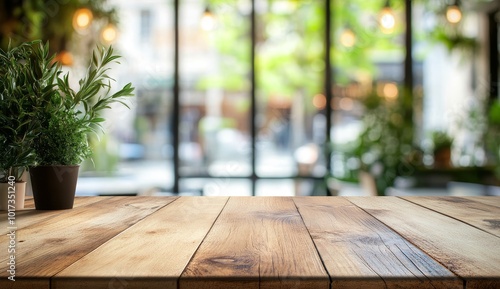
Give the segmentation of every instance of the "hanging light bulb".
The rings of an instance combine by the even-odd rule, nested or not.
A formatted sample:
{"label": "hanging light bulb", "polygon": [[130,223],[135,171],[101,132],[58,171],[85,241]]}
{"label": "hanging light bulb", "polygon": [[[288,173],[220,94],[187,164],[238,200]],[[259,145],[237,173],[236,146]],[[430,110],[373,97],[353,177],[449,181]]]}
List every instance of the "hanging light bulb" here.
{"label": "hanging light bulb", "polygon": [[214,29],[216,25],[216,21],[215,17],[208,7],[209,6],[207,6],[201,18],[200,23],[201,28],[206,31],[210,31]]}
{"label": "hanging light bulb", "polygon": [[349,28],[347,26],[342,32],[340,36],[340,43],[344,46],[348,48],[350,48],[354,46],[356,42],[356,36],[353,31]]}
{"label": "hanging light bulb", "polygon": [[462,17],[462,13],[457,0],[456,2],[452,5],[449,5],[446,10],[446,18],[450,23],[455,24],[456,24],[461,21]]}
{"label": "hanging light bulb", "polygon": [[117,31],[116,27],[112,24],[109,24],[102,30],[101,34],[101,38],[105,43],[109,44],[113,43],[116,39],[118,34]]}
{"label": "hanging light bulb", "polygon": [[390,8],[389,0],[387,0],[385,5],[384,6],[384,7],[380,13],[379,17],[379,21],[381,28],[382,32],[386,34],[389,34],[393,32],[396,24],[396,19],[393,11],[391,7]]}
{"label": "hanging light bulb", "polygon": [[93,15],[92,11],[87,8],[81,8],[77,10],[76,10],[73,16],[73,27],[76,31],[80,33],[85,32],[90,25],[91,25],[93,17]]}

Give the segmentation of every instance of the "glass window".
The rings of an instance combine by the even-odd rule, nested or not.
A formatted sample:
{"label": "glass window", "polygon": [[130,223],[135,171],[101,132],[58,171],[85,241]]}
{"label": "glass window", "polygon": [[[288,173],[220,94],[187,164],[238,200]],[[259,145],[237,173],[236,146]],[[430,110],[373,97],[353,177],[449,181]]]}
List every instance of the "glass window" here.
{"label": "glass window", "polygon": [[140,37],[141,41],[149,41],[151,36],[151,25],[152,21],[151,16],[151,10],[141,10],[140,19]]}
{"label": "glass window", "polygon": [[235,176],[247,176],[251,175],[250,156],[250,85],[249,81],[250,61],[250,22],[245,4],[249,5],[250,1],[212,1],[186,0],[180,2],[180,103],[180,176],[201,175],[224,176],[229,172]]}
{"label": "glass window", "polygon": [[256,182],[256,196],[297,196],[326,195],[326,184],[322,179],[318,180],[312,179],[296,179],[285,178],[281,179],[261,179]]}
{"label": "glass window", "polygon": [[197,196],[201,195],[206,196],[252,196],[252,185],[250,179],[240,178],[230,178],[230,174],[226,176],[223,176],[211,178],[182,178],[180,181],[180,195],[192,195]]}
{"label": "glass window", "polygon": [[404,125],[411,124],[411,118],[407,119],[401,113],[400,103],[403,96],[402,90],[404,79],[404,60],[405,56],[404,39],[404,1],[372,1],[355,0],[351,1],[334,1],[332,7],[332,59],[333,77],[332,122],[331,135],[333,149],[331,171],[332,176],[341,181],[359,183],[358,173],[361,169],[372,173],[381,182],[381,190],[392,181],[395,175],[394,170],[398,166],[399,154],[403,140],[402,133]]}
{"label": "glass window", "polygon": [[[412,164],[423,168],[432,166],[436,155],[429,143],[429,133],[438,130],[447,132],[454,138],[451,164],[455,166],[482,166],[490,163],[483,142],[487,123],[486,100],[498,97],[495,81],[498,76],[497,42],[498,10],[484,1],[458,8],[447,1],[415,1],[412,5],[413,56],[412,88],[405,90],[405,4],[404,0],[331,0],[330,20],[331,46],[325,48],[325,0],[180,0],[179,5],[179,107],[174,107],[174,0],[120,1],[89,1],[89,8],[95,13],[84,26],[63,27],[61,23],[75,15],[70,5],[49,17],[42,12],[29,23],[15,17],[37,9],[13,3],[6,6],[9,18],[0,42],[5,45],[7,36],[30,32],[25,37],[50,39],[51,48],[74,75],[83,74],[90,50],[94,43],[112,44],[118,54],[122,55],[121,64],[109,71],[119,87],[131,81],[136,89],[130,108],[117,107],[106,113],[105,133],[99,142],[91,138],[94,160],[83,163],[77,194],[171,194],[174,186],[174,169],[178,171],[180,191],[186,194],[293,195],[315,194],[325,191],[318,180],[331,175],[338,181],[358,182],[358,172],[367,171],[376,177],[378,189],[395,184],[395,178],[401,175],[400,165],[415,160]],[[325,69],[331,69],[332,85],[325,91]],[[173,167],[174,148],[179,150],[179,168]],[[179,144],[173,144],[173,127],[179,127]],[[325,151],[330,151],[331,170],[327,172]],[[256,101],[256,114],[251,116],[253,95]],[[326,48],[331,56],[329,65],[325,63]],[[251,30],[252,14],[255,21],[255,36]],[[332,94],[331,102],[327,103],[326,94]],[[255,120],[256,129],[253,133],[251,120]],[[178,112],[179,120],[174,119],[174,112]],[[331,141],[326,144],[328,130]],[[256,78],[252,87],[252,72]],[[39,29],[47,21],[46,29]],[[256,60],[252,64],[252,50]]]}
{"label": "glass window", "polygon": [[136,87],[134,100],[130,104],[130,110],[123,107],[113,109],[107,112],[106,133],[101,137],[101,141],[93,144],[93,162],[85,162],[82,167],[82,176],[78,181],[77,194],[81,195],[96,194],[147,194],[170,191],[173,183],[171,126],[173,71],[173,2],[161,0],[144,1],[116,1],[115,6],[120,20],[118,26],[118,38],[113,44],[115,51],[123,57],[120,65],[110,70],[111,75],[117,80],[116,87],[130,82]]}
{"label": "glass window", "polygon": [[290,177],[296,175],[323,175],[325,171],[322,149],[325,141],[326,122],[322,111],[326,104],[323,92],[324,58],[324,1],[318,0],[297,1],[287,0],[267,1],[256,1],[256,15],[257,26],[256,45],[257,113],[256,117],[258,130],[257,135],[256,161],[257,165],[256,171],[258,176],[266,177],[271,176]]}

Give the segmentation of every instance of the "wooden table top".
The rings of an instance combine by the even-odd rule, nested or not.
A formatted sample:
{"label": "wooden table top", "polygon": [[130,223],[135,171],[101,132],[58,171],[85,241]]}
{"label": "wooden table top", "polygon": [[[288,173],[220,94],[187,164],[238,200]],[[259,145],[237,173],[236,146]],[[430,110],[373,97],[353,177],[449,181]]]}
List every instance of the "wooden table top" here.
{"label": "wooden table top", "polygon": [[200,197],[80,197],[75,200],[75,209],[59,211],[38,211],[31,209],[16,212],[15,282],[8,280],[9,273],[6,269],[10,256],[7,249],[10,241],[6,212],[0,213],[0,288],[72,288],[149,288],[325,288],[500,288],[500,197]]}

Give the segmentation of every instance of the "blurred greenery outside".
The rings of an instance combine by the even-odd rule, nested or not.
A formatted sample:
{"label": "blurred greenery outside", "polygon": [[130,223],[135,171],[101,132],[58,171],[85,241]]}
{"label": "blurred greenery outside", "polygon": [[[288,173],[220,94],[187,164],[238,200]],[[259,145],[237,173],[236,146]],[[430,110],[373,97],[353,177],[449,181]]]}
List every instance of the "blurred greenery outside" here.
{"label": "blurred greenery outside", "polygon": [[[357,182],[359,170],[368,171],[376,177],[378,191],[381,195],[387,187],[392,186],[396,177],[410,175],[416,167],[422,167],[425,148],[421,148],[422,135],[432,132],[416,132],[416,125],[411,117],[420,106],[415,107],[415,99],[422,99],[422,92],[408,89],[397,83],[399,93],[397,98],[389,99],[379,94],[375,81],[378,72],[376,62],[382,59],[402,64],[404,52],[404,0],[389,1],[397,16],[397,26],[392,34],[382,34],[374,19],[386,1],[351,0],[347,1],[333,1],[332,14],[332,33],[333,45],[329,48],[332,56],[331,65],[336,87],[347,88],[354,84],[361,88],[357,102],[363,107],[359,116],[364,126],[357,140],[349,142],[334,139],[324,147],[349,165],[342,172],[332,175],[339,180]],[[313,105],[313,96],[323,94],[324,56],[324,0],[288,0],[288,9],[279,13],[257,13],[256,70],[257,94],[266,102],[276,95],[291,102],[297,93],[301,96],[303,109],[311,115],[325,113]],[[85,39],[75,37],[71,22],[74,11],[83,5],[92,10],[95,18],[102,27],[109,23],[119,24],[117,13],[105,1],[91,0],[67,0],[56,8],[50,16],[43,0],[5,2],[0,17],[1,26],[0,41],[2,49],[28,40],[37,39],[49,40],[54,53],[68,50],[83,58],[99,42],[99,38]],[[250,67],[250,43],[249,20],[234,9],[233,1],[223,0],[207,0],[222,29],[214,31],[208,40],[220,57],[220,63],[216,73],[204,76],[196,82],[195,87],[201,91],[216,88],[231,92],[246,92],[250,89],[247,77]],[[450,52],[458,50],[466,56],[472,54],[477,45],[475,39],[462,35],[460,26],[451,26],[440,17],[432,34],[418,30],[414,30],[414,43],[424,43],[427,48],[419,51],[414,56],[414,62],[424,58],[426,49],[430,49],[435,45],[445,45]],[[494,165],[500,177],[500,104],[484,102],[483,110],[490,112],[484,121],[482,146],[488,149],[489,165]],[[109,148],[113,141],[106,136],[100,143],[93,140],[95,165],[96,170],[112,172],[120,160]],[[442,14],[446,1],[422,1],[413,1],[414,5],[422,5],[429,13]],[[357,38],[353,47],[346,47],[339,42],[340,35],[346,29],[351,29]],[[237,104],[239,114],[249,114],[250,102],[248,98]],[[273,35],[273,26],[286,30],[286,37],[280,37],[279,31]],[[224,126],[236,126],[235,120],[224,120]],[[219,9],[231,7],[233,13],[223,13]],[[138,120],[137,126],[145,126]]]}

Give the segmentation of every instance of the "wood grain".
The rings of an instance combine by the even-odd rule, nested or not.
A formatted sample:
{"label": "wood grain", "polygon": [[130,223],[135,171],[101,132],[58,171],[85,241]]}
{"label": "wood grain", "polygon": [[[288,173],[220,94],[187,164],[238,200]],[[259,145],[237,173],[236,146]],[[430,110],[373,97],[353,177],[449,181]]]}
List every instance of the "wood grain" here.
{"label": "wood grain", "polygon": [[404,199],[414,203],[467,223],[473,226],[497,236],[500,237],[500,207],[492,206],[481,202],[477,202],[473,199],[468,198],[454,197],[404,197]]}
{"label": "wood grain", "polygon": [[180,288],[291,288],[329,288],[329,278],[316,251],[313,243],[291,198],[269,197],[254,198],[250,197],[231,197],[226,206],[211,230],[182,275],[180,281]]}
{"label": "wood grain", "polygon": [[[34,209],[34,201],[32,197],[28,197],[25,201],[25,209],[16,211],[16,225],[18,229],[27,227],[47,219],[59,216],[62,211],[38,211]],[[6,280],[0,280],[0,288],[5,289],[17,288],[18,289],[41,289],[50,288],[50,283],[48,278],[23,278],[22,280],[14,282],[6,282]],[[75,208],[100,201],[103,198],[94,198],[86,197],[84,198],[76,198],[74,206]],[[2,211],[0,214],[0,235],[4,235],[8,233],[9,229],[8,229],[6,212]],[[8,253],[6,250],[1,250],[0,258],[5,258]],[[2,242],[2,248],[7,248]]]}
{"label": "wood grain", "polygon": [[468,196],[462,196],[462,198],[469,200],[474,200],[472,201],[483,203],[492,206],[500,207],[500,197],[496,196],[476,196],[472,197]]}
{"label": "wood grain", "polygon": [[[25,209],[33,209],[35,208],[34,201],[33,197],[26,197],[25,200]],[[76,204],[76,198],[75,200],[75,206]]]}
{"label": "wood grain", "polygon": [[463,282],[452,273],[420,250],[373,217],[343,198],[319,197],[301,197],[294,200],[327,269],[332,281],[332,288],[433,288],[463,288]]}
{"label": "wood grain", "polygon": [[[16,282],[8,281],[4,265],[0,265],[0,288],[61,289],[108,288],[232,288],[458,288],[472,289],[487,288],[500,288],[500,239],[495,228],[485,228],[485,220],[498,218],[498,197],[423,198],[373,197],[356,198],[326,197],[179,197],[91,197],[77,198],[74,210],[42,211],[29,210],[18,212],[25,225],[18,227],[16,249]],[[0,238],[0,264],[6,264],[8,239],[5,233]],[[0,230],[5,230],[6,223],[0,223]]]}
{"label": "wood grain", "polygon": [[[59,218],[66,213],[70,213],[71,215],[71,210],[67,210],[63,211],[59,210],[38,210],[26,208],[27,209],[16,211],[15,219],[17,228],[19,229],[28,227],[52,218]],[[75,199],[74,208],[89,205],[105,199],[107,197],[80,197]],[[8,233],[7,225],[7,218],[6,214],[2,214],[4,215],[0,215],[0,236]]]}
{"label": "wood grain", "polygon": [[[21,287],[23,282],[29,282],[29,277],[44,278],[49,278],[87,254],[117,234],[143,218],[176,199],[175,198],[141,197],[115,197],[105,199],[90,206],[84,206],[68,210],[60,211],[59,217],[46,219],[26,228],[22,228],[17,231],[16,258],[16,282]],[[7,272],[3,269],[0,273],[0,288],[7,285]],[[8,235],[0,235],[0,244],[8,244]],[[0,264],[6,264],[8,255],[2,254],[0,260]]]}
{"label": "wood grain", "polygon": [[500,238],[478,229],[460,221],[422,207],[400,198],[393,197],[360,198],[350,197],[350,201],[381,221],[449,269],[466,281],[467,286],[475,284],[475,286],[500,286],[500,255],[497,250],[500,246]]}
{"label": "wood grain", "polygon": [[55,289],[69,288],[73,289],[86,288],[118,288],[122,286],[128,289],[139,288],[148,288],[177,289],[177,281],[189,261],[215,221],[227,201],[228,197],[183,197],[145,218],[56,275],[53,279],[52,284]]}

